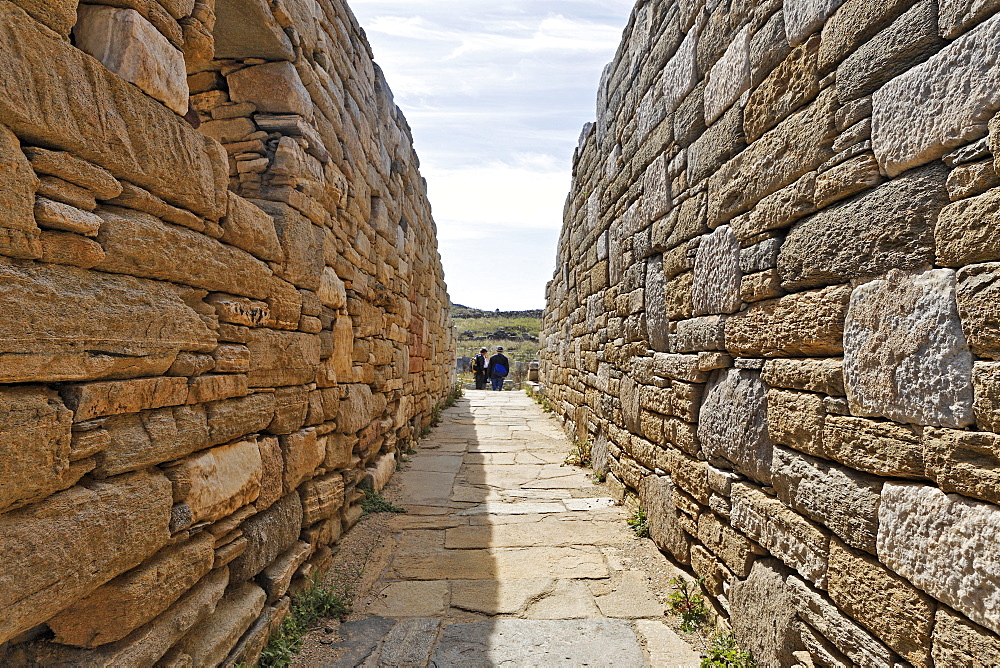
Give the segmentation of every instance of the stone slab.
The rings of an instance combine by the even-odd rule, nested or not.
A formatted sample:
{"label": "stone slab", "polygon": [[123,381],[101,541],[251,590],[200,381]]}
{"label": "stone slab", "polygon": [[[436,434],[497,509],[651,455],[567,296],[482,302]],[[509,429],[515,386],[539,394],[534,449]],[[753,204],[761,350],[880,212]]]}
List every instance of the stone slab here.
{"label": "stone slab", "polygon": [[759,481],[770,482],[771,476],[772,443],[767,430],[766,405],[767,391],[758,371],[730,369],[717,371],[707,387],[699,416],[698,437],[706,454],[711,458],[729,461],[742,472]]}
{"label": "stone slab", "polygon": [[445,581],[406,581],[388,583],[379,591],[378,596],[365,610],[366,614],[395,618],[440,616],[444,614],[448,606],[449,594],[449,583]]}

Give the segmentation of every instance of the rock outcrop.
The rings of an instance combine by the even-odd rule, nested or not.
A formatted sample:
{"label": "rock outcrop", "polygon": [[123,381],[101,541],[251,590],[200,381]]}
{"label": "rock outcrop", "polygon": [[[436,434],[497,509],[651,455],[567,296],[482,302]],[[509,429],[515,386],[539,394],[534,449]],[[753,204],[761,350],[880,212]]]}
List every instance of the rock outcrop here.
{"label": "rock outcrop", "polygon": [[344,0],[167,0],[136,2],[0,0],[0,291],[0,665],[253,665],[268,635],[289,611],[289,595],[330,563],[330,546],[361,516],[359,485],[368,478],[384,482],[394,469],[394,454],[420,432],[454,381],[454,336],[431,211],[409,131],[355,18]]}
{"label": "rock outcrop", "polygon": [[1000,302],[996,288],[1000,149],[1000,6],[997,2],[865,0],[639,0],[615,60],[605,69],[598,94],[596,123],[586,126],[574,158],[574,177],[542,331],[541,377],[547,397],[575,439],[590,438],[612,483],[634,489],[650,518],[651,535],[660,549],[701,576],[714,608],[762,665],[813,665],[916,666],[994,665],[1000,658],[1000,564],[997,560],[1000,374]]}

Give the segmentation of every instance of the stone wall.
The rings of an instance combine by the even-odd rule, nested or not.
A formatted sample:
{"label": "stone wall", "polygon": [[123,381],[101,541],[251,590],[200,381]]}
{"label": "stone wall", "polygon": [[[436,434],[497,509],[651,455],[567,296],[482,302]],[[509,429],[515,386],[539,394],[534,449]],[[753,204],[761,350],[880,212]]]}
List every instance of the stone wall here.
{"label": "stone wall", "polygon": [[1000,361],[1000,178],[1000,4],[994,0],[640,0],[617,55],[602,77],[596,124],[586,126],[574,159],[574,175],[544,327],[542,374],[548,396],[576,438],[592,440],[596,467],[638,495],[650,515],[652,537],[660,548],[701,578],[713,605],[761,665],[1000,666]]}
{"label": "stone wall", "polygon": [[289,606],[289,592],[330,563],[332,543],[361,516],[359,484],[367,478],[379,489],[395,468],[394,452],[424,426],[454,380],[454,342],[434,226],[407,126],[349,8],[340,0],[110,0],[104,5],[65,0],[0,0],[0,305],[0,665],[251,665]]}

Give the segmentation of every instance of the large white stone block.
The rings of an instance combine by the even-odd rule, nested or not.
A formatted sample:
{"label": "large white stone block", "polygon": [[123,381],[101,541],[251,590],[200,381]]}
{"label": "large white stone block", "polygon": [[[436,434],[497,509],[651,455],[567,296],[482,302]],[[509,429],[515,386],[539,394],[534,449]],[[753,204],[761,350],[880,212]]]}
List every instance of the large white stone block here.
{"label": "large white stone block", "polygon": [[671,180],[668,173],[667,157],[665,153],[659,155],[649,166],[645,171],[643,180],[644,192],[643,200],[644,212],[644,219],[648,222],[653,222],[670,212],[672,203],[672,195]]}
{"label": "large white stone block", "polygon": [[925,592],[966,615],[975,622],[1000,634],[1000,508],[992,504],[975,501],[956,494],[946,494],[936,487],[926,485],[889,483],[883,487],[879,510],[878,555],[881,561]]}
{"label": "large white stone block", "polygon": [[1000,8],[1000,1],[996,0],[938,0],[939,14],[939,27],[941,35],[948,39],[954,39],[969,27]]}
{"label": "large white stone block", "polygon": [[940,426],[962,427],[974,424],[972,379],[973,361],[959,318],[956,297],[956,276],[953,270],[941,269],[918,273],[892,271],[885,278],[864,284],[853,291],[844,329],[844,379],[852,415],[867,417],[885,417],[903,423]]}
{"label": "large white stone block", "polygon": [[793,47],[801,44],[813,33],[817,31],[825,22],[840,6],[844,0],[784,0],[784,14],[786,35],[789,43]]}
{"label": "large white stone block", "polygon": [[672,113],[699,81],[696,61],[698,36],[696,30],[691,30],[685,37],[677,51],[664,68],[661,77],[662,104],[667,113]]}
{"label": "large white stone block", "polygon": [[722,115],[750,86],[751,69],[750,64],[750,26],[746,25],[735,35],[722,57],[718,60],[709,72],[704,97],[706,124],[710,125]]}
{"label": "large white stone block", "polygon": [[695,316],[714,314],[725,314],[737,312],[741,305],[741,291],[742,272],[740,266],[740,245],[730,226],[726,225],[703,237],[698,247],[695,263],[692,291],[693,312]]}
{"label": "large white stone block", "polygon": [[187,113],[189,104],[189,91],[183,53],[173,47],[165,36],[135,10],[95,5],[80,5],[74,33],[76,46],[100,61],[109,69],[181,115]]}
{"label": "large white stone block", "polygon": [[698,437],[706,454],[711,459],[723,459],[735,464],[739,471],[758,481],[770,483],[773,445],[768,433],[766,416],[767,404],[767,389],[758,371],[739,369],[725,369],[717,372],[709,383],[705,393],[699,417]]}
{"label": "large white stone block", "polygon": [[873,149],[882,171],[889,176],[894,176],[908,169],[940,158],[954,148],[987,135],[987,123],[1000,107],[1000,69],[996,65],[1000,55],[1000,14],[978,26],[949,45],[925,62],[892,80],[873,94],[872,141]]}

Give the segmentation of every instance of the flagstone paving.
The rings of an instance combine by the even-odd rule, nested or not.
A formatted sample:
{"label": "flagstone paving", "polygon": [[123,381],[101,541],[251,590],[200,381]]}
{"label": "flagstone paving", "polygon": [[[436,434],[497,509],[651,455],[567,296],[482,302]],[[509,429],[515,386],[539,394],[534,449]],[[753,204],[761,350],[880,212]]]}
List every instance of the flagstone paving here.
{"label": "flagstone paving", "polygon": [[310,650],[298,664],[348,668],[359,666],[653,666],[686,667],[700,665],[700,655],[673,630],[665,614],[665,581],[679,572],[647,541],[638,541],[626,525],[626,510],[613,504],[606,487],[593,483],[590,472],[562,464],[571,447],[557,420],[545,414],[529,397],[519,392],[469,391],[457,406],[444,412],[441,423],[392,483],[392,500],[409,512],[383,520],[388,537],[371,564],[370,592],[358,602],[351,621],[327,630],[332,636]]}

